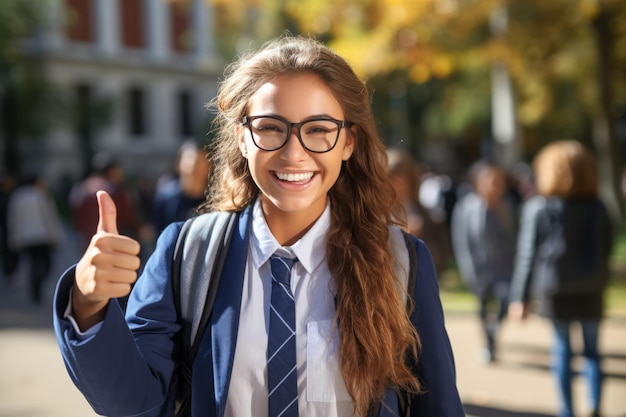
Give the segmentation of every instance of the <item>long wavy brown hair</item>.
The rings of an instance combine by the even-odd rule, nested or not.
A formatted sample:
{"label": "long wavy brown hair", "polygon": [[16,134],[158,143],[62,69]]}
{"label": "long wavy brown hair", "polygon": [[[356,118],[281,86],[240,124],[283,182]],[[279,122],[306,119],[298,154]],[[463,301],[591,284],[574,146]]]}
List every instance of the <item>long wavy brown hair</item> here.
{"label": "long wavy brown hair", "polygon": [[420,344],[418,334],[408,318],[412,305],[407,307],[405,299],[412,299],[398,290],[401,286],[394,270],[396,259],[389,246],[389,226],[394,224],[391,214],[395,207],[394,192],[388,175],[386,149],[378,134],[366,85],[358,78],[346,61],[320,42],[310,38],[286,35],[267,44],[257,52],[249,52],[227,67],[216,98],[209,106],[218,109],[214,123],[216,138],[210,151],[214,167],[206,202],[201,211],[240,211],[256,199],[259,192],[238,147],[237,133],[251,96],[264,84],[280,75],[298,73],[314,73],[328,86],[341,105],[346,119],[356,124],[355,149],[350,159],[345,161],[338,179],[330,191],[331,223],[327,238],[326,257],[328,266],[337,286],[336,323],[340,341],[340,365],[343,378],[354,403],[356,416],[364,416],[373,401],[381,401],[386,387],[418,394],[422,388],[406,362],[407,355],[417,356]]}

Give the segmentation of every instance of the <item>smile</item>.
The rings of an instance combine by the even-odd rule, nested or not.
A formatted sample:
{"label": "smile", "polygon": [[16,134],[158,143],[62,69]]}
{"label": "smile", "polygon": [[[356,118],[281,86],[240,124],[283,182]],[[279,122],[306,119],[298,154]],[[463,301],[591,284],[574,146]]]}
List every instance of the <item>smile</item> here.
{"label": "smile", "polygon": [[293,173],[275,172],[276,177],[282,181],[293,182],[305,182],[309,180],[313,177],[314,173],[312,172],[297,173]]}

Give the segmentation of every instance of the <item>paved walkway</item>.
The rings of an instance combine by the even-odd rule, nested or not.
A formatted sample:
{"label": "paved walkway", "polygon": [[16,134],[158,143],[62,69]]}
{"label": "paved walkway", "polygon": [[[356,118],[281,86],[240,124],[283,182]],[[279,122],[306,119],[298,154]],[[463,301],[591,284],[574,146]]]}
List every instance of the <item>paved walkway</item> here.
{"label": "paved walkway", "polygon": [[[480,344],[478,323],[472,315],[451,312],[447,317],[447,325],[456,358],[459,390],[466,408],[467,417],[543,417],[554,416],[556,405],[553,382],[548,370],[549,358],[550,331],[545,322],[535,317],[524,324],[508,322],[502,329],[499,362],[492,365],[481,365],[477,360]],[[65,370],[52,332],[49,300],[41,306],[33,306],[27,298],[26,284],[23,278],[9,287],[0,283],[0,417],[91,417],[96,415],[72,384]],[[607,374],[603,404],[603,417],[626,417],[626,318],[611,318],[606,321],[601,333],[601,347],[606,356],[604,367]],[[577,379],[575,385],[576,408],[580,416],[586,416],[586,398],[582,381]],[[65,258],[56,263],[56,275],[72,262]],[[46,290],[47,300],[51,298],[53,282],[49,282]],[[578,359],[575,366],[580,367]]]}
{"label": "paved walkway", "polygon": [[[499,361],[491,365],[481,365],[477,359],[481,343],[478,337],[480,329],[478,321],[471,316],[458,313],[447,315],[447,325],[456,360],[458,386],[468,417],[546,417],[555,415],[557,408],[554,382],[549,370],[549,353],[551,338],[551,330],[548,324],[538,317],[530,318],[526,323],[508,322],[503,326],[500,338]],[[626,417],[626,318],[609,318],[602,326],[600,345],[605,357],[603,368],[606,374],[602,404],[602,417]],[[578,417],[589,416],[586,389],[583,378],[577,377],[574,382],[575,408]],[[580,357],[574,359],[575,370],[581,371],[583,364]],[[580,352],[580,343],[574,343],[575,349]]]}

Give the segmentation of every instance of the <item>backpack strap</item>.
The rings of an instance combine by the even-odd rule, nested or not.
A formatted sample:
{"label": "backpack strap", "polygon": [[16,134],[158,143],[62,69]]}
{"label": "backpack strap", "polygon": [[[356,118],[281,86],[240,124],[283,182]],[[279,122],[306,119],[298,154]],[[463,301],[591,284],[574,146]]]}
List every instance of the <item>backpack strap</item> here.
{"label": "backpack strap", "polygon": [[[402,231],[408,254],[409,260],[407,287],[407,292],[410,298],[412,297],[415,287],[417,279],[418,261],[417,251],[415,245],[415,241],[416,237],[405,231]],[[407,391],[402,391],[398,393],[399,409],[399,416],[404,416],[409,417],[411,413],[411,401],[412,397]],[[417,369],[417,359],[411,355],[407,355],[406,361],[410,369],[414,370]],[[407,303],[407,308],[409,308],[409,303]]]}
{"label": "backpack strap", "polygon": [[236,212],[213,212],[186,220],[182,227],[174,251],[171,275],[175,306],[181,324],[180,339],[181,344],[175,416],[190,416],[190,403],[192,368],[201,340],[211,315],[228,248],[239,217]]}
{"label": "backpack strap", "polygon": [[[417,252],[415,246],[415,237],[404,230],[398,229],[392,229],[390,232],[391,244],[399,264],[397,270],[398,274],[406,274],[406,290],[409,297],[412,296],[416,284],[417,274]],[[397,391],[396,393],[398,404],[399,417],[406,417],[410,416],[411,396],[407,391]],[[386,405],[374,401],[370,406],[367,413],[367,417],[378,417],[380,414],[380,409]],[[407,356],[407,363],[411,369],[415,369],[416,358]],[[407,310],[412,305],[407,301]]]}
{"label": "backpack strap", "polygon": [[412,295],[415,288],[417,276],[417,252],[415,246],[415,237],[407,232],[406,231],[402,231],[403,236],[407,250],[408,254],[408,270],[407,291],[410,297]]}

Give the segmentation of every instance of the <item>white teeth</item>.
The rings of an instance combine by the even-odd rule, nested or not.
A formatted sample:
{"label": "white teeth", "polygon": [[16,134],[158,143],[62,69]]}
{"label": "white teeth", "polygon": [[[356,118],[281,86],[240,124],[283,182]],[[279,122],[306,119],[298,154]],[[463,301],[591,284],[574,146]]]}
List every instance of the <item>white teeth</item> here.
{"label": "white teeth", "polygon": [[313,172],[301,173],[286,173],[276,172],[276,176],[281,180],[291,182],[296,182],[307,181],[313,176]]}

